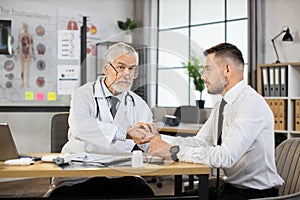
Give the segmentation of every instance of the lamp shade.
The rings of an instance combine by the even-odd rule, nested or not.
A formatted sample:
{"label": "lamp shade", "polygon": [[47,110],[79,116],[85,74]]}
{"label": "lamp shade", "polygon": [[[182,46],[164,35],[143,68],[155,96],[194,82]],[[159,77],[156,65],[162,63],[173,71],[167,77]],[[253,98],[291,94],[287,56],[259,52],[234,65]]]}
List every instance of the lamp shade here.
{"label": "lamp shade", "polygon": [[286,31],[286,32],[282,39],[282,41],[293,41],[293,38],[291,34],[290,35],[290,31],[288,27]]}
{"label": "lamp shade", "polygon": [[284,33],[285,33],[282,39],[282,41],[293,41],[293,38],[291,34],[290,33],[289,27],[288,26],[286,30],[283,30],[277,35],[272,39],[271,39],[273,47],[274,47],[274,50],[276,54],[277,59],[275,63],[280,63],[278,54],[275,44],[275,39],[277,38]]}

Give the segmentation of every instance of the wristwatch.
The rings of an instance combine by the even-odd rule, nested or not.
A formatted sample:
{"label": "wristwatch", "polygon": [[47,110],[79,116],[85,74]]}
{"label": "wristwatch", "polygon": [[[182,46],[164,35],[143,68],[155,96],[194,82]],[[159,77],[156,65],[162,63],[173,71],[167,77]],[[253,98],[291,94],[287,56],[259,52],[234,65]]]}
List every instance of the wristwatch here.
{"label": "wristwatch", "polygon": [[175,145],[177,146],[171,146],[170,151],[172,160],[176,162],[180,161],[179,160],[177,156],[177,154],[179,151],[179,146]]}

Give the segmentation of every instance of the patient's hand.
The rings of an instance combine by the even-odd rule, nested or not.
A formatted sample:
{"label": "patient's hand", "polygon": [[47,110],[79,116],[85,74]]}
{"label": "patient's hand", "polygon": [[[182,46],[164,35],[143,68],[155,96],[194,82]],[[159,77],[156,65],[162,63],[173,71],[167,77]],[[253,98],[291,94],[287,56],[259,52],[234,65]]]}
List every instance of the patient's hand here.
{"label": "patient's hand", "polygon": [[160,135],[156,135],[150,142],[150,150],[152,155],[161,157],[166,158],[170,158],[171,156],[170,150],[171,146],[170,144],[162,140],[161,136]]}

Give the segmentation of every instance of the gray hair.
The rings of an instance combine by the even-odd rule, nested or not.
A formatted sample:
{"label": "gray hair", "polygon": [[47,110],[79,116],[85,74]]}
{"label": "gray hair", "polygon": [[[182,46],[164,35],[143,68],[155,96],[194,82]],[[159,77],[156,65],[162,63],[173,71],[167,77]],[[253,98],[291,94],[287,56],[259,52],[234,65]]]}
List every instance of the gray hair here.
{"label": "gray hair", "polygon": [[103,57],[105,62],[110,62],[112,63],[115,59],[124,54],[130,54],[134,56],[135,56],[136,60],[136,65],[138,65],[139,57],[138,59],[138,54],[135,49],[131,46],[125,43],[121,42],[119,43],[117,43],[109,47],[104,54],[104,56]]}

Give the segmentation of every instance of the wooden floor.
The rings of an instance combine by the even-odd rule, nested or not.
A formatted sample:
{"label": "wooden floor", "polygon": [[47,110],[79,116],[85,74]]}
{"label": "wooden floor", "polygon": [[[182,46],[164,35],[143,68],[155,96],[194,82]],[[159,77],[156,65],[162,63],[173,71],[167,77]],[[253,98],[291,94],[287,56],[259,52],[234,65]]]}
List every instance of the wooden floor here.
{"label": "wooden floor", "polygon": [[[0,182],[0,198],[11,197],[28,197],[26,198],[33,197],[43,197],[43,196],[48,189],[50,182],[50,178],[35,178],[33,179],[27,179],[8,181],[4,182]],[[145,178],[156,195],[172,195],[174,190],[174,181],[172,177],[161,177],[159,182],[158,183],[157,179],[148,178],[149,177]]]}

